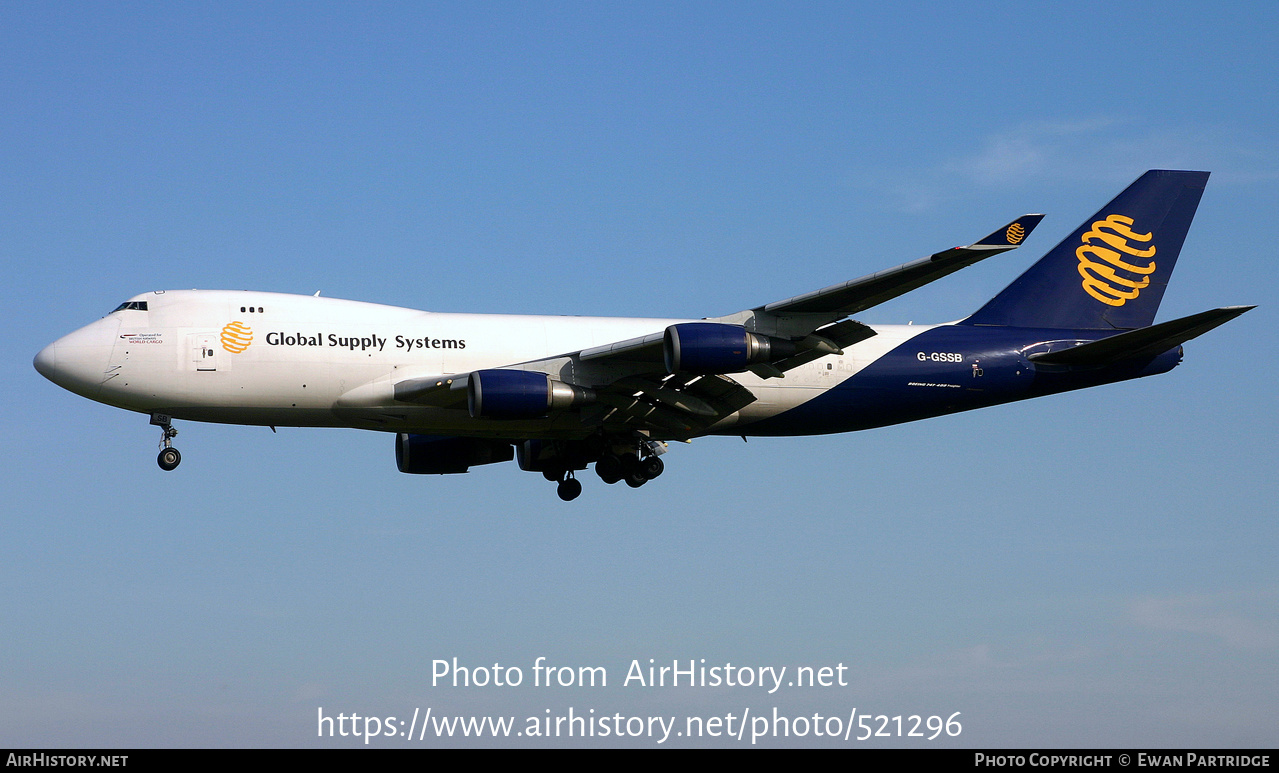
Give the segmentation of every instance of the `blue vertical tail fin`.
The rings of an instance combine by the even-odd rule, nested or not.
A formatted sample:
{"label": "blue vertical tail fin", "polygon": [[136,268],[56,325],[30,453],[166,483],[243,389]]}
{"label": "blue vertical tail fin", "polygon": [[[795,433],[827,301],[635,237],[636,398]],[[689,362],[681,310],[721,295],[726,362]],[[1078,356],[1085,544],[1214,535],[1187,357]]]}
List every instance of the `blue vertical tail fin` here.
{"label": "blue vertical tail fin", "polygon": [[1145,173],[967,320],[963,324],[1076,329],[1135,329],[1151,325],[1205,187],[1209,172],[1152,170]]}

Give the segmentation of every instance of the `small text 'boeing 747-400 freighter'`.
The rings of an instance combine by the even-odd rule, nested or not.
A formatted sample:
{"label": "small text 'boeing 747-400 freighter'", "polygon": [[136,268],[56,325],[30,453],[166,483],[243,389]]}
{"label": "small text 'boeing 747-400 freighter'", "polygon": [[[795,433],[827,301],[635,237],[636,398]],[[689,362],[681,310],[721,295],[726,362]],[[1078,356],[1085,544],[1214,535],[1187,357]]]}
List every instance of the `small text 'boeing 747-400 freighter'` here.
{"label": "small text 'boeing 747-400 freighter'", "polygon": [[132,297],[105,317],[50,344],[35,357],[35,368],[49,380],[84,397],[148,415],[162,430],[160,468],[178,467],[173,419],[266,426],[347,427],[395,433],[395,460],[401,472],[443,474],[517,458],[520,467],[558,482],[559,497],[571,501],[582,492],[576,473],[592,465],[601,479],[637,487],[661,474],[666,442],[709,435],[770,436],[833,433],[871,428],[1166,372],[1180,363],[1183,343],[1253,308],[1226,307],[1152,324],[1208,178],[1206,171],[1148,171],[975,313],[953,324],[871,326],[848,317],[1022,243],[1043,217],[1026,214],[980,240],[848,282],[720,317],[691,320],[435,313],[336,299],[245,291],[158,291]]}

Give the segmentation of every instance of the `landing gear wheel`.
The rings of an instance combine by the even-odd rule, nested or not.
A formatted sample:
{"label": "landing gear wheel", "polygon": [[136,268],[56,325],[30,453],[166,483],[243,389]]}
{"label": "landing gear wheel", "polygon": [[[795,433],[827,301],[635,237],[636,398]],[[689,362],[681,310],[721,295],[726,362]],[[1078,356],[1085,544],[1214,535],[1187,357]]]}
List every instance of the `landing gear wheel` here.
{"label": "landing gear wheel", "polygon": [[610,484],[616,483],[622,479],[624,472],[621,460],[615,455],[610,454],[604,456],[596,463],[595,468],[596,473],[605,483]]}
{"label": "landing gear wheel", "polygon": [[649,456],[640,463],[640,468],[647,479],[651,480],[661,475],[664,470],[664,464],[660,458],[656,456]]}
{"label": "landing gear wheel", "polygon": [[645,475],[642,464],[637,456],[632,453],[628,453],[621,456],[621,461],[623,473],[623,478],[628,486],[634,488],[638,488],[648,481],[648,477]]}
{"label": "landing gear wheel", "polygon": [[581,494],[582,488],[582,483],[575,478],[566,478],[557,485],[557,495],[564,501],[571,501],[577,498]]}
{"label": "landing gear wheel", "polygon": [[181,456],[178,450],[172,447],[168,447],[161,450],[157,458],[157,462],[161,470],[170,471],[179,466],[181,460]]}

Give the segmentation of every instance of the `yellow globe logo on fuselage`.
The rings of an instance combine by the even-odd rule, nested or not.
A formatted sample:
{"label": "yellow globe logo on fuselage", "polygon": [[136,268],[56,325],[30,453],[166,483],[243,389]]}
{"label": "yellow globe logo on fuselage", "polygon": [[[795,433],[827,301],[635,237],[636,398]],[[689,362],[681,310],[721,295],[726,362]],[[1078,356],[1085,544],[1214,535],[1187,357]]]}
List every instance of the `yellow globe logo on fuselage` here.
{"label": "yellow globe logo on fuselage", "polygon": [[253,334],[250,327],[239,321],[228,323],[222,330],[220,338],[223,348],[229,352],[235,354],[244,352],[253,341]]}

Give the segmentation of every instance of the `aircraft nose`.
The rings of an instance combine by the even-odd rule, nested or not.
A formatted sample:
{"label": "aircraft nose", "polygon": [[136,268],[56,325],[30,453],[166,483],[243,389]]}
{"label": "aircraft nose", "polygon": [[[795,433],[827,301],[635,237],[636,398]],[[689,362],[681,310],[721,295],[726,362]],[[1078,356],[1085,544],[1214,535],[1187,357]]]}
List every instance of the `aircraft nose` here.
{"label": "aircraft nose", "polygon": [[106,377],[114,341],[114,326],[110,320],[104,320],[71,333],[44,347],[34,358],[33,365],[40,374],[59,386],[87,397],[92,397],[97,393]]}
{"label": "aircraft nose", "polygon": [[36,370],[43,376],[51,381],[55,381],[54,375],[56,371],[56,358],[57,344],[53,343],[43,348],[35,357],[33,363]]}

